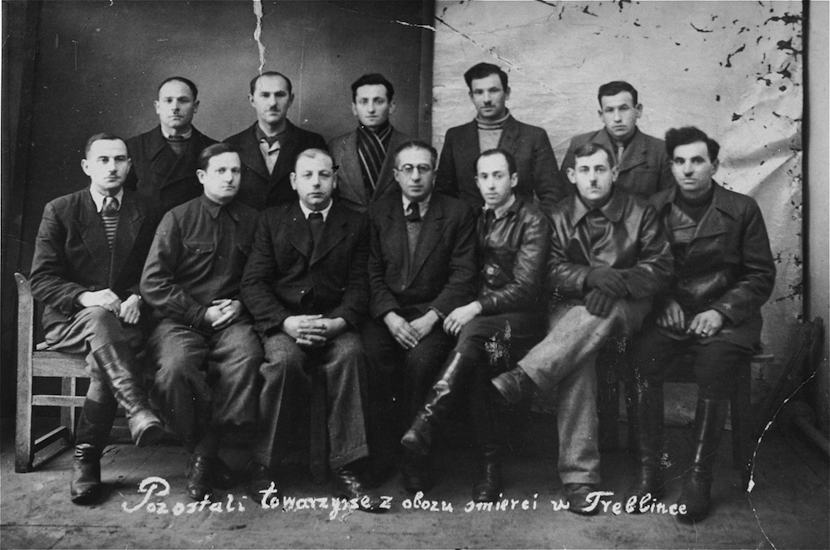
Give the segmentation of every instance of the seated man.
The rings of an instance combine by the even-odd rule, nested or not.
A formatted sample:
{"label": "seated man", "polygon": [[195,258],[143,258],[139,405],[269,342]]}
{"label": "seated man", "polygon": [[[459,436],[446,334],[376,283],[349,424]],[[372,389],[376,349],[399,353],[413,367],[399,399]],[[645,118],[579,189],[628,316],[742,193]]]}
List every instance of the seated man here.
{"label": "seated man", "polygon": [[307,149],[298,156],[289,181],[299,197],[298,201],[266,210],[259,222],[252,254],[244,273],[242,297],[253,315],[265,349],[265,361],[259,369],[264,382],[259,401],[259,417],[262,434],[254,450],[254,470],[249,491],[258,499],[269,489],[284,446],[284,435],[302,401],[302,385],[308,384],[308,370],[319,369],[325,378],[327,393],[329,464],[335,475],[335,496],[350,499],[358,498],[364,511],[380,511],[380,499],[365,488],[361,468],[369,452],[366,439],[364,413],[365,368],[363,351],[357,330],[368,309],[368,282],[366,276],[368,249],[367,226],[363,216],[332,200],[336,179],[331,156],[321,149]]}
{"label": "seated man", "polygon": [[142,294],[160,320],[148,343],[148,350],[158,366],[153,396],[160,404],[167,423],[180,438],[189,452],[187,493],[194,501],[210,498],[214,487],[227,488],[233,484],[232,474],[218,456],[223,431],[230,427],[254,422],[256,418],[256,374],[262,359],[262,350],[251,320],[239,298],[239,287],[254,233],[257,211],[235,200],[239,187],[241,166],[238,152],[229,144],[213,144],[200,153],[197,173],[205,194],[170,210],[160,223],[140,281]]}
{"label": "seated man", "polygon": [[[369,206],[370,239],[369,276],[371,291],[370,313],[372,320],[365,325],[362,336],[370,367],[370,393],[372,401],[372,450],[378,475],[384,475],[392,464],[393,444],[413,420],[453,344],[453,338],[441,330],[440,322],[456,308],[475,299],[475,222],[472,210],[461,201],[433,192],[436,150],[424,142],[412,141],[402,144],[395,152],[395,176],[402,192],[377,201]],[[403,468],[405,490],[411,492],[425,491],[433,484],[429,459],[410,452],[405,457]],[[395,394],[402,394],[405,425],[393,427]]]}
{"label": "seated man", "polygon": [[90,180],[90,187],[51,201],[46,205],[37,238],[31,273],[31,287],[34,298],[46,306],[42,321],[47,345],[57,351],[88,354],[87,363],[91,381],[75,433],[75,449],[70,495],[75,504],[93,504],[102,492],[100,462],[119,404],[126,410],[133,439],[138,446],[151,444],[163,436],[163,425],[149,407],[139,365],[132,350],[140,347],[141,335],[138,324],[142,317],[138,275],[152,240],[155,224],[146,206],[137,201],[134,194],[122,188],[131,163],[124,140],[109,134],[95,134],[87,141],[81,167]]}
{"label": "seated man", "polygon": [[481,471],[473,488],[473,500],[477,502],[494,502],[502,492],[500,416],[496,412],[496,398],[490,381],[497,367],[521,356],[543,337],[545,320],[544,302],[540,299],[543,273],[548,255],[551,229],[547,218],[529,201],[514,194],[518,179],[515,162],[511,154],[501,149],[491,149],[481,154],[477,163],[477,183],[485,202],[484,215],[478,218],[478,242],[481,262],[479,292],[476,300],[454,309],[444,320],[443,327],[448,334],[460,337],[409,431],[403,436],[402,445],[417,454],[426,455],[432,439],[432,431],[446,418],[450,403],[469,372],[474,372],[474,384],[471,399],[472,418],[482,460]]}
{"label": "seated man", "polygon": [[663,375],[678,354],[690,352],[694,355],[694,375],[699,388],[694,427],[694,462],[677,503],[686,507],[679,517],[692,521],[703,519],[709,513],[712,470],[739,366],[759,350],[762,319],[760,308],[773,291],[776,271],[764,222],[758,206],[752,198],[727,190],[712,179],[718,168],[719,144],[696,127],[668,130],[665,141],[677,186],[654,196],[652,201],[666,227],[674,259],[676,277],[635,341],[633,364],[641,376],[638,409],[640,465],[639,478],[629,496],[658,498],[662,491],[661,461],[663,444]]}
{"label": "seated man", "polygon": [[533,385],[546,393],[556,392],[556,406],[559,437],[559,474],[565,488],[570,511],[582,514],[599,511],[585,499],[597,486],[600,480],[598,443],[597,388],[595,361],[599,349],[611,337],[631,337],[651,308],[652,298],[670,282],[672,262],[669,246],[654,208],[613,185],[616,174],[611,153],[602,145],[589,143],[575,150],[575,165],[567,174],[578,194],[560,203],[552,213],[553,233],[548,269],[548,287],[554,296],[548,335],[521,360],[516,368],[493,379],[493,384],[509,403],[518,403]]}

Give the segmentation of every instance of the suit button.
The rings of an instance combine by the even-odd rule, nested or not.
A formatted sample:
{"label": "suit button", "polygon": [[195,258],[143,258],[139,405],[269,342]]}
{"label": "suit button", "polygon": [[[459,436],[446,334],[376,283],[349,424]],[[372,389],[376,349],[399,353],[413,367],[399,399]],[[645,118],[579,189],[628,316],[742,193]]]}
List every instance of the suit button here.
{"label": "suit button", "polygon": [[404,291],[406,287],[405,286],[403,283],[401,286],[401,291]]}
{"label": "suit button", "polygon": [[300,294],[304,294],[305,292],[304,288],[303,290],[300,290]]}

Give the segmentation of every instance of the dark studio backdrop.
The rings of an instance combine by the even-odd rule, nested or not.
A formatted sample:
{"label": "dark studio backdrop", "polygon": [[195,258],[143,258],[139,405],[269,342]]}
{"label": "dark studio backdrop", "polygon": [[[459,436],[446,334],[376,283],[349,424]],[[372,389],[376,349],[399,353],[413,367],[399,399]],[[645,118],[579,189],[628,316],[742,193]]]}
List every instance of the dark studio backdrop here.
{"label": "dark studio backdrop", "polygon": [[[89,184],[80,167],[84,142],[93,133],[105,131],[127,138],[148,130],[159,123],[153,105],[158,84],[168,76],[183,75],[198,84],[200,106],[193,125],[219,141],[251,125],[257,118],[247,99],[249,81],[260,70],[260,52],[253,35],[258,23],[253,0],[3,0],[4,46],[3,50],[2,341],[0,396],[2,416],[13,416],[15,392],[15,296],[13,272],[29,270],[36,236],[45,203]],[[402,131],[430,140],[431,36],[416,25],[432,23],[433,3],[415,1],[262,1],[261,42],[264,47],[264,70],[278,70],[292,79],[296,98],[288,118],[298,126],[322,134],[326,140],[354,129],[350,84],[363,73],[382,72],[395,86],[396,111],[391,122]]]}

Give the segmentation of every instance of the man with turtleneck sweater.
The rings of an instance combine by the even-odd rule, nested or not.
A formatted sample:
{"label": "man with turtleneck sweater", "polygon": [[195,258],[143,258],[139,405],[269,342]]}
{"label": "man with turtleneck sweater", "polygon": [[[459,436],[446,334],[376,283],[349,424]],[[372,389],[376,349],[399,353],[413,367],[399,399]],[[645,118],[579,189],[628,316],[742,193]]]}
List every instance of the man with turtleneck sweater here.
{"label": "man with turtleneck sweater", "polygon": [[574,167],[576,149],[589,142],[601,144],[614,154],[618,172],[615,187],[646,199],[657,192],[672,188],[674,184],[670,163],[663,141],[639,131],[637,121],[642,114],[643,106],[639,102],[638,91],[630,84],[623,81],[613,81],[601,85],[597,95],[600,106],[599,115],[604,127],[597,131],[580,134],[573,137],[562,163],[561,172],[564,176],[568,169]]}
{"label": "man with turtleneck sweater", "polygon": [[519,122],[511,115],[505,104],[510,95],[507,74],[498,66],[487,63],[479,63],[463,74],[469,90],[469,95],[477,111],[476,119],[468,123],[448,130],[440,159],[436,180],[436,188],[438,192],[463,199],[479,212],[484,203],[475,181],[476,171],[475,164],[481,152],[495,148],[506,150],[515,157],[519,182],[515,190],[515,194],[531,201],[537,198],[545,212],[550,212],[555,204],[568,195],[564,182],[559,173],[557,162],[548,137],[544,129]]}
{"label": "man with turtleneck sweater", "polygon": [[358,129],[333,139],[328,145],[338,168],[338,188],[339,198],[345,206],[362,213],[366,211],[369,204],[387,195],[397,192],[398,188],[394,178],[394,159],[392,153],[399,145],[413,139],[392,126],[388,119],[395,109],[393,85],[381,74],[373,73],[362,76],[351,85],[353,97],[352,111],[359,121]]}
{"label": "man with turtleneck sweater", "polygon": [[157,209],[158,220],[167,211],[202,194],[202,187],[196,175],[198,157],[202,150],[217,141],[203,134],[192,125],[192,120],[199,107],[197,86],[189,79],[175,75],[164,80],[158,87],[158,98],[154,103],[160,124],[152,130],[129,139],[126,143],[132,163],[124,187],[135,191],[150,206]]}

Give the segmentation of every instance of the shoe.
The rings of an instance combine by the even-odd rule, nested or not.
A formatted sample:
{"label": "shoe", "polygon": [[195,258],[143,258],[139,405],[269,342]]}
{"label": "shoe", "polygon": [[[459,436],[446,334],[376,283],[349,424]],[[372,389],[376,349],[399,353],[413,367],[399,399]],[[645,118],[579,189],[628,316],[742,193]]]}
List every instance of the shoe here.
{"label": "shoe", "polygon": [[375,494],[366,487],[360,479],[356,472],[347,465],[334,471],[334,492],[336,497],[356,501],[359,510],[367,512],[376,513],[384,512],[386,510],[381,507],[382,502],[379,496]]}
{"label": "shoe", "polygon": [[494,502],[499,499],[503,489],[502,472],[501,463],[497,461],[485,463],[481,469],[481,474],[478,481],[474,485],[472,491],[472,500],[475,502]]}
{"label": "shoe", "polygon": [[518,404],[532,391],[533,383],[527,374],[518,366],[490,380],[492,384],[503,398],[510,404]]}
{"label": "shoe", "polygon": [[211,500],[213,490],[212,481],[214,465],[216,458],[193,453],[188,460],[187,473],[188,482],[186,488],[186,492],[189,497],[194,500],[199,501],[206,499]]}
{"label": "shoe", "polygon": [[412,453],[407,453],[404,459],[402,470],[403,483],[405,491],[412,494],[420,492],[426,493],[435,485],[435,476],[431,465],[429,459]]}
{"label": "shoe", "polygon": [[569,511],[581,515],[593,515],[599,513],[599,507],[596,503],[588,501],[588,496],[598,490],[595,484],[589,484],[574,483],[572,484],[565,484],[567,502]]}
{"label": "shoe", "polygon": [[440,371],[427,397],[423,406],[416,415],[412,425],[401,440],[401,444],[409,451],[417,455],[426,456],[429,452],[432,439],[432,431],[444,422],[457,395],[462,381],[475,367],[475,363],[460,353],[454,352],[447,360]]}
{"label": "shoe", "polygon": [[711,487],[713,476],[712,471],[729,406],[729,401],[725,399],[698,399],[696,410],[694,431],[695,437],[695,453],[694,462],[689,476],[686,480],[677,502],[678,508],[684,506],[685,512],[678,514],[678,519],[685,522],[696,522],[708,517],[711,505]]}
{"label": "shoe", "polygon": [[[626,503],[633,497],[638,503],[649,494],[655,500],[663,497],[664,487],[662,473],[663,434],[663,386],[659,383],[652,386],[641,385],[638,389],[637,413],[639,464],[638,478],[628,490],[625,496]],[[635,513],[639,513],[639,506],[635,506]]]}
{"label": "shoe", "polygon": [[86,443],[82,443],[75,446],[74,453],[74,459],[72,467],[72,478],[70,484],[70,496],[72,503],[80,505],[88,505],[96,503],[101,495],[103,487],[101,481],[100,460],[103,449]]}
{"label": "shoe", "polygon": [[150,408],[148,398],[140,375],[141,367],[127,342],[117,341],[100,347],[92,352],[93,358],[103,373],[107,383],[119,404],[124,408],[128,419],[128,425],[134,442],[138,447],[156,444],[165,432],[161,421]]}
{"label": "shoe", "polygon": [[281,500],[282,494],[278,488],[279,484],[276,479],[276,477],[270,468],[256,462],[251,462],[251,478],[248,487],[248,493],[255,502],[260,502],[267,497],[270,503],[274,499]]}

